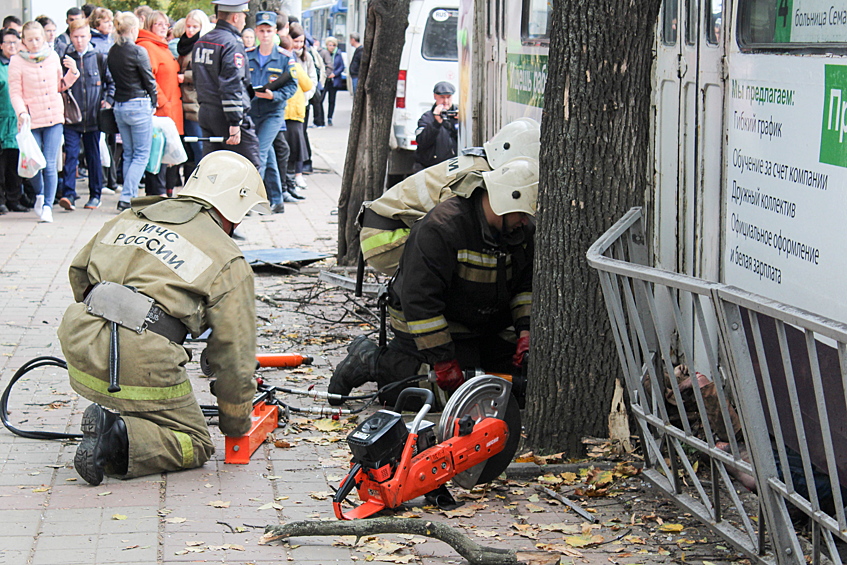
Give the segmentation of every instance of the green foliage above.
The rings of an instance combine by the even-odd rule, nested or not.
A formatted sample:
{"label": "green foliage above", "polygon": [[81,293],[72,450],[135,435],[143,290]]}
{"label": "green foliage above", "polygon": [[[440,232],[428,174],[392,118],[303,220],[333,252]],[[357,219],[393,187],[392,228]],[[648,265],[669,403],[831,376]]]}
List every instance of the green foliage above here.
{"label": "green foliage above", "polygon": [[[114,12],[121,11],[134,11],[138,6],[143,5],[137,0],[100,0],[97,2],[92,2],[96,5],[110,9]],[[146,4],[155,10],[163,10],[167,4],[165,0],[147,0]]]}
{"label": "green foliage above", "polygon": [[[156,10],[163,10],[175,21],[185,17],[187,13],[195,9],[200,9],[210,15],[214,13],[211,0],[146,0],[145,4]],[[119,11],[133,11],[139,6],[144,4],[137,0],[100,0],[92,3],[96,5],[108,8],[114,12]]]}
{"label": "green foliage above", "polygon": [[168,15],[176,21],[186,16],[191,11],[195,9],[199,9],[203,11],[208,15],[214,14],[214,10],[211,3],[211,0],[171,0],[166,12]]}

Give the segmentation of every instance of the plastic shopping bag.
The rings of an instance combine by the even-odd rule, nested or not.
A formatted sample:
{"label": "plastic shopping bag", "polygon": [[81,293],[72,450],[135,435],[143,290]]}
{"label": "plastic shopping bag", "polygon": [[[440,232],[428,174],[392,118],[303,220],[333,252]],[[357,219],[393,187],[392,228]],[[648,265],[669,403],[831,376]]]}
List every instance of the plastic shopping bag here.
{"label": "plastic shopping bag", "polygon": [[151,146],[148,162],[146,167],[146,171],[152,174],[158,174],[162,163],[162,158],[165,146],[165,138],[164,133],[158,126],[157,128],[154,122]]}
{"label": "plastic shopping bag", "polygon": [[19,150],[18,171],[18,175],[23,178],[31,178],[35,176],[37,172],[46,166],[46,160],[36,140],[31,131],[29,120],[25,120],[20,132],[16,134],[16,138]]}
{"label": "plastic shopping bag", "polygon": [[111,155],[107,143],[106,139],[105,134],[101,132],[99,139],[99,148],[101,160],[101,166],[105,168],[111,168]]}
{"label": "plastic shopping bag", "polygon": [[187,155],[175,124],[172,119],[168,117],[154,116],[153,121],[154,128],[158,127],[163,131],[165,141],[164,150],[161,161],[164,165],[177,165],[187,161]]}

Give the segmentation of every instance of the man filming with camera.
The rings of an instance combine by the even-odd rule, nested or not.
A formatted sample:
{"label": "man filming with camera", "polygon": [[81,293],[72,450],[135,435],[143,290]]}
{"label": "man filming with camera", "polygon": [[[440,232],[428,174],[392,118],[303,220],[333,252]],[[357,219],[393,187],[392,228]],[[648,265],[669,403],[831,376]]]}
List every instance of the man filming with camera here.
{"label": "man filming with camera", "polygon": [[417,144],[415,172],[422,170],[442,162],[457,155],[458,141],[458,109],[452,102],[452,96],[455,92],[454,86],[448,82],[442,81],[436,84],[433,91],[435,102],[432,109],[423,114],[419,120],[416,132],[416,140]]}

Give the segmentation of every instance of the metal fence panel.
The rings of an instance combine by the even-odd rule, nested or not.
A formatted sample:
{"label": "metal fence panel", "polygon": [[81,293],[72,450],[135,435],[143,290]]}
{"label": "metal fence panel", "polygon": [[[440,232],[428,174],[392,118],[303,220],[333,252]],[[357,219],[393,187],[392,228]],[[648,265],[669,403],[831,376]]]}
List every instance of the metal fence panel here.
{"label": "metal fence panel", "polygon": [[[644,449],[647,476],[677,502],[743,552],[759,562],[795,563],[820,561],[822,554],[839,564],[838,540],[847,541],[847,518],[844,510],[847,476],[847,326],[734,288],[649,267],[641,209],[633,208],[600,238],[588,252],[589,263],[598,270],[630,401]],[[733,478],[758,493],[758,505],[738,496]],[[808,523],[810,536],[799,534],[795,524]]]}

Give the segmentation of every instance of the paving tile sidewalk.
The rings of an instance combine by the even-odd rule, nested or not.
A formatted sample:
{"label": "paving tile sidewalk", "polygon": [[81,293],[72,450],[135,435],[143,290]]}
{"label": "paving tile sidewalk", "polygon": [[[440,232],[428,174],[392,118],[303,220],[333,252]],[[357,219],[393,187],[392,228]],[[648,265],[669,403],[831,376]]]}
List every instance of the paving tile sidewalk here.
{"label": "paving tile sidewalk", "polygon": [[[300,564],[353,563],[366,560],[368,555],[331,537],[297,538],[289,544],[257,545],[264,525],[302,519],[332,519],[331,503],[323,497],[345,472],[344,442],[325,441],[317,431],[298,433],[295,448],[281,449],[265,443],[246,466],[223,463],[223,438],[213,425],[211,431],[219,452],[203,468],[124,481],[107,478],[99,487],[90,487],[77,477],[72,465],[76,443],[25,439],[0,430],[0,565],[162,564],[195,562],[273,564],[292,562]],[[0,219],[0,387],[5,388],[15,370],[33,357],[44,355],[62,356],[55,332],[64,310],[72,301],[66,270],[75,253],[115,213],[116,196],[106,196],[100,210],[56,211],[54,224],[39,224],[33,214],[7,214]],[[294,247],[334,254],[337,228],[334,212],[339,190],[350,102],[341,94],[335,128],[311,130],[316,172],[308,177],[307,201],[287,206],[284,215],[252,216],[244,222],[245,248]],[[465,526],[480,544],[531,551],[540,542],[563,544],[562,532],[541,532],[537,540],[516,535],[514,523],[580,525],[583,521],[560,506],[539,502],[541,512],[531,512],[526,505],[532,488],[507,484],[467,502],[480,505],[471,517],[450,517],[428,512],[423,516]],[[50,366],[32,373],[16,384],[11,404],[11,421],[23,428],[76,433],[87,401],[72,393],[64,371]],[[670,551],[638,554],[638,547],[621,542],[583,551],[582,563],[650,563],[670,561],[679,555]],[[287,332],[295,332],[307,322],[296,314],[275,312],[260,302],[260,345],[278,350]],[[429,539],[390,556],[400,562],[410,553],[412,562],[428,564],[464,562],[448,545]],[[325,387],[332,367],[341,357],[343,347],[328,348],[317,342],[302,351],[316,357],[312,371],[319,388]],[[709,540],[699,545],[713,564],[732,559],[732,555],[695,523],[686,530],[686,537]],[[633,509],[622,502],[599,508],[601,521],[621,519],[624,533]],[[257,293],[265,294],[290,284],[282,276],[265,274],[257,277]],[[210,404],[213,400],[196,363],[189,364],[192,381],[201,403]],[[656,514],[677,515],[633,478],[634,497],[656,501]],[[679,536],[662,535],[661,544],[674,548]],[[409,540],[387,535],[385,539],[409,544]],[[189,345],[198,355],[201,346]]]}

